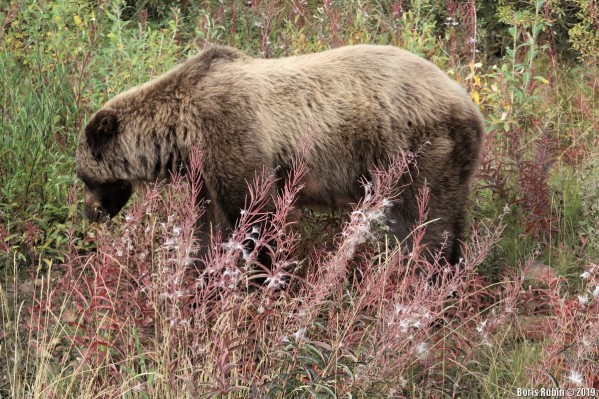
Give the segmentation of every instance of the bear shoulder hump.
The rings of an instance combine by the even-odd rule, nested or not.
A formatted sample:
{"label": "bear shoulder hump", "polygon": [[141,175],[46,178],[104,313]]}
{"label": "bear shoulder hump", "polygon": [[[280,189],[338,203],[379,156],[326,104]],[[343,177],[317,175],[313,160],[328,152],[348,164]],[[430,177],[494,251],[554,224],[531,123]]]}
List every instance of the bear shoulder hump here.
{"label": "bear shoulder hump", "polygon": [[196,79],[201,78],[207,74],[212,69],[220,65],[247,60],[251,60],[252,58],[244,53],[232,47],[215,45],[203,51],[198,55],[186,61],[181,67],[179,71],[180,75],[186,78]]}

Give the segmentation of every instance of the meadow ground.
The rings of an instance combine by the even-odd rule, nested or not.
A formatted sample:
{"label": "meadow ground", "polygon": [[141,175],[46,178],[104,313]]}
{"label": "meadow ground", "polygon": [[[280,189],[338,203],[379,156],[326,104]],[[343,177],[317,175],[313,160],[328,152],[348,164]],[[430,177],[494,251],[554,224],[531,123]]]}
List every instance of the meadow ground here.
{"label": "meadow ground", "polygon": [[[224,2],[102,1],[0,2],[0,398],[113,398],[506,398],[541,395],[544,389],[559,397],[596,397],[599,384],[599,137],[598,112],[599,8],[593,1],[571,0],[478,2],[450,0],[372,1],[253,0]],[[474,185],[469,213],[470,231],[462,263],[455,269],[423,257],[417,244],[425,230],[427,192],[421,192],[422,214],[411,249],[389,245],[379,225],[390,194],[389,181],[401,170],[402,162],[379,174],[351,215],[307,213],[300,225],[290,229],[285,222],[299,186],[291,179],[258,246],[277,241],[273,271],[252,270],[255,259],[239,249],[248,228],[258,217],[273,176],[257,176],[252,188],[253,200],[231,237],[213,236],[205,259],[197,259],[199,244],[192,234],[194,220],[204,208],[190,200],[198,186],[180,178],[137,199],[111,225],[95,226],[81,220],[81,184],[75,178],[74,152],[79,132],[93,111],[113,95],[158,75],[212,44],[228,44],[260,58],[315,52],[356,43],[392,44],[430,59],[466,88],[484,114],[488,133],[481,168]],[[292,173],[296,179],[306,171],[300,157]],[[258,288],[252,282],[262,274],[268,283]],[[196,156],[194,171],[201,170],[201,156]]]}

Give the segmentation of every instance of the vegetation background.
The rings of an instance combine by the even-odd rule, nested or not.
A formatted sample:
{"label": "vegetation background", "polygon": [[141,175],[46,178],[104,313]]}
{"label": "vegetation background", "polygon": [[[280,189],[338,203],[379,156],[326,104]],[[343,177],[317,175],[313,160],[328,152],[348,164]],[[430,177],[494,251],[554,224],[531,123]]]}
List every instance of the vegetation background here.
{"label": "vegetation background", "polygon": [[[591,0],[516,0],[482,1],[435,0],[323,1],[303,0],[193,1],[188,0],[0,1],[0,397],[89,398],[271,397],[276,398],[515,397],[519,388],[599,388],[599,107],[599,5]],[[410,161],[402,158],[388,172],[383,170],[351,216],[311,214],[297,230],[288,230],[283,217],[289,211],[298,185],[289,184],[268,234],[277,239],[280,252],[263,288],[247,288],[253,280],[252,257],[239,248],[245,229],[260,217],[260,206],[271,176],[257,176],[248,215],[230,239],[216,236],[202,272],[190,273],[197,244],[191,233],[194,218],[203,208],[189,199],[195,187],[177,179],[169,190],[151,190],[146,198],[137,201],[114,226],[88,226],[80,216],[81,200],[74,172],[77,136],[92,113],[118,92],[151,79],[212,44],[229,44],[257,57],[281,57],[359,43],[388,44],[405,48],[434,62],[467,89],[486,117],[488,133],[483,161],[471,201],[472,233],[461,268],[432,282],[428,275],[447,266],[421,258],[419,246],[403,251],[391,249],[376,231],[390,193],[388,182]],[[289,289],[280,292],[281,274],[294,274]],[[303,174],[303,161],[298,158],[294,177]],[[415,226],[415,237],[426,228]],[[589,389],[581,396],[594,397]]]}

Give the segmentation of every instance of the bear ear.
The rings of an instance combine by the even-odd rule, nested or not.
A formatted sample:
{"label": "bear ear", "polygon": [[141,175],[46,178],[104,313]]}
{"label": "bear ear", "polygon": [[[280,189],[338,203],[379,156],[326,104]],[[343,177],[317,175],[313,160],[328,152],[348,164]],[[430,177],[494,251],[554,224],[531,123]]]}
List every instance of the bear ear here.
{"label": "bear ear", "polygon": [[119,126],[118,119],[115,112],[111,110],[99,110],[85,128],[85,133],[86,139],[94,159],[100,160],[106,146],[118,133]]}

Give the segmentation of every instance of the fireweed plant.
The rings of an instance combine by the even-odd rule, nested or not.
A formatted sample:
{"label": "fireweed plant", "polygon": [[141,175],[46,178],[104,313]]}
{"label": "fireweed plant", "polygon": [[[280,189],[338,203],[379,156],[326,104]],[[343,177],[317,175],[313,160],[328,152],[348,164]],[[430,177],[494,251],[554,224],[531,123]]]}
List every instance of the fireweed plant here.
{"label": "fireweed plant", "polygon": [[[535,370],[523,371],[522,383],[586,386],[595,383],[598,333],[597,306],[599,268],[595,264],[582,276],[587,286],[584,297],[566,299],[561,292],[559,277],[537,276],[541,283],[527,288],[523,276],[507,276],[500,283],[490,284],[475,271],[499,240],[503,229],[501,221],[490,227],[474,224],[459,265],[448,265],[439,253],[428,254],[424,239],[427,223],[428,188],[418,190],[419,218],[408,241],[397,243],[385,234],[386,209],[404,193],[393,184],[403,175],[416,171],[417,154],[405,153],[394,159],[386,170],[373,170],[372,181],[364,182],[364,198],[354,206],[330,249],[314,246],[302,253],[298,244],[302,237],[289,218],[306,169],[307,146],[302,149],[274,203],[274,210],[266,212],[277,179],[271,174],[261,173],[250,183],[247,202],[233,231],[226,236],[214,231],[209,242],[200,242],[193,234],[206,207],[199,195],[202,153],[194,151],[187,177],[173,176],[171,184],[152,186],[118,222],[96,228],[94,252],[81,254],[74,236],[61,270],[63,274],[37,294],[26,326],[30,333],[33,350],[48,360],[39,363],[36,392],[43,397],[75,397],[85,391],[86,397],[199,398],[412,397],[416,394],[427,394],[431,397],[477,397],[482,392],[507,396],[513,391],[488,377],[482,359],[504,349],[514,338],[533,338],[540,331],[553,337],[541,346]],[[516,314],[542,318],[544,324],[533,327],[522,325]],[[270,256],[271,268],[265,268],[256,260],[261,250]],[[248,251],[247,241],[251,241],[254,251]]]}

